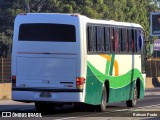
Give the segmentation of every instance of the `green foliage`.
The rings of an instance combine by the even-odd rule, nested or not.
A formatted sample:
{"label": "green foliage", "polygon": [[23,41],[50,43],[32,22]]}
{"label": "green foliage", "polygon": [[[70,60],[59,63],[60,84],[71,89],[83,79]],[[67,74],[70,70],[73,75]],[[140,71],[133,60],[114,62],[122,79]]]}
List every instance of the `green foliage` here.
{"label": "green foliage", "polygon": [[159,9],[157,5],[160,0],[0,0],[0,41],[5,41],[9,46],[12,42],[14,20],[16,15],[23,12],[30,12],[35,13],[39,12],[58,13],[79,13],[87,16],[91,18],[98,19],[111,20],[127,22],[132,22],[136,23],[141,24],[144,29],[146,33],[147,39],[149,35],[149,16],[150,12],[154,11]]}

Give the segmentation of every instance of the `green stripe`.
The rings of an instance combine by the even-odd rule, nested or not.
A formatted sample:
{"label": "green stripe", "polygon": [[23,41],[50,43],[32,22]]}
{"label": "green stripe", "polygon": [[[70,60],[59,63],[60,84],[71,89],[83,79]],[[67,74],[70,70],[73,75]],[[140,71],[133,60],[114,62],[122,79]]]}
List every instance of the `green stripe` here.
{"label": "green stripe", "polygon": [[110,72],[109,73],[112,77],[113,72],[113,68],[115,56],[115,54],[112,54],[111,63],[110,68]]}
{"label": "green stripe", "polygon": [[[105,74],[108,75],[109,75],[109,67],[111,62],[107,60],[106,63]],[[109,54],[107,55],[111,57],[111,54]]]}
{"label": "green stripe", "polygon": [[103,83],[105,80],[109,80],[110,82],[110,88],[114,88],[115,89],[123,87],[127,85],[131,82],[131,75],[133,74],[132,80],[136,80],[137,78],[141,78],[139,79],[143,80],[143,77],[140,71],[137,69],[136,68],[131,70],[126,73],[122,75],[118,76],[114,77],[116,76],[109,76],[102,73],[95,68],[91,63],[87,62],[88,66],[90,67],[94,74],[98,79],[99,80]]}
{"label": "green stripe", "polygon": [[108,75],[109,74],[109,70],[110,62],[108,60],[106,64],[105,74]]}

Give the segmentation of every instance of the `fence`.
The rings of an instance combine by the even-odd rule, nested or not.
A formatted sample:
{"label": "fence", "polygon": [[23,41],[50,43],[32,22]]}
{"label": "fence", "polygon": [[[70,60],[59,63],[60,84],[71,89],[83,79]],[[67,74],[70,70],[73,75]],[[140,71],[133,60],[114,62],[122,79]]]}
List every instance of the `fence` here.
{"label": "fence", "polygon": [[160,59],[156,58],[152,59],[148,59],[146,63],[146,73],[147,77],[159,77],[160,75]]}
{"label": "fence", "polygon": [[10,83],[11,81],[11,59],[9,58],[0,58],[0,83]]}

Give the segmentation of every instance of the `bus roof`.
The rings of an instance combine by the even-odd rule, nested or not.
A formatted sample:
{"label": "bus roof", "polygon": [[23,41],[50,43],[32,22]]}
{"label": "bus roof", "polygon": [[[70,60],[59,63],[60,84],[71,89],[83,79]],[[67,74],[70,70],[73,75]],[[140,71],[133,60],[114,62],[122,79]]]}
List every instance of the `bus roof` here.
{"label": "bus roof", "polygon": [[128,27],[126,26],[131,27],[137,27],[142,28],[142,26],[138,24],[134,23],[124,22],[120,22],[112,20],[101,20],[93,19],[88,20],[90,21],[90,23],[102,24],[115,25],[120,26],[124,26]]}
{"label": "bus roof", "polygon": [[51,15],[68,17],[71,16],[80,18],[85,20],[87,24],[88,23],[103,24],[113,25],[131,27],[137,27],[142,28],[142,26],[138,24],[134,23],[124,22],[120,22],[112,20],[104,20],[92,19],[78,13],[24,13],[19,15],[39,15],[37,16],[42,15],[49,15],[50,16]]}

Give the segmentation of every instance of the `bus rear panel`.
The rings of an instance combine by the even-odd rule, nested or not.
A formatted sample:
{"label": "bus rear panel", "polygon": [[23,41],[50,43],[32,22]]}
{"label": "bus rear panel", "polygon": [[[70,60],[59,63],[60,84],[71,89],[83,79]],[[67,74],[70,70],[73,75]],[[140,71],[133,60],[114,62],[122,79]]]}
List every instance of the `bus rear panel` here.
{"label": "bus rear panel", "polygon": [[45,14],[27,14],[25,15],[18,15],[15,21],[13,46],[12,63],[12,99],[19,101],[41,101],[64,102],[80,102],[83,100],[82,95],[82,90],[78,84],[77,80],[85,80],[81,75],[81,71],[80,70],[81,66],[80,49],[80,37],[79,25],[80,21],[78,17],[76,17],[69,15]]}

